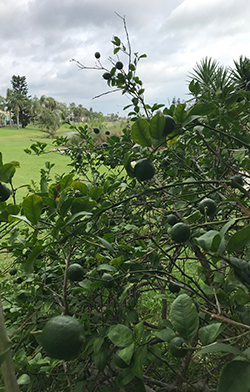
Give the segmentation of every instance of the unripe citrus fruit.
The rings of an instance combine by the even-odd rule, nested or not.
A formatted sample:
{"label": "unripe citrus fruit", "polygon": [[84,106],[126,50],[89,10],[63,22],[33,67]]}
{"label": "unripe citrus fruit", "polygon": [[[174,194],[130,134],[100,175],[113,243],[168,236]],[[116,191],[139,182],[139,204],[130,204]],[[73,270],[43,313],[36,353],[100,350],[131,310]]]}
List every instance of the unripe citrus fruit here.
{"label": "unripe citrus fruit", "polygon": [[177,216],[173,214],[170,214],[166,216],[166,221],[169,225],[173,226],[174,225],[178,222],[178,220]]}
{"label": "unripe citrus fruit", "polygon": [[16,275],[17,273],[17,269],[16,268],[12,268],[9,270],[9,274],[12,276]]}
{"label": "unripe citrus fruit", "polygon": [[95,52],[95,58],[98,59],[101,57],[100,53],[99,52]]}
{"label": "unripe citrus fruit", "polygon": [[185,344],[185,340],[183,338],[179,337],[175,337],[170,341],[169,345],[169,349],[171,353],[174,357],[181,358],[182,358],[187,354],[187,350],[182,346]]}
{"label": "unripe citrus fruit", "polygon": [[99,134],[100,131],[99,128],[95,127],[93,130],[95,134]]}
{"label": "unripe citrus fruit", "polygon": [[45,351],[51,358],[63,360],[68,360],[76,358],[79,354],[82,348],[83,344],[85,340],[84,334],[84,330],[81,324],[75,319],[69,316],[62,315],[51,318],[46,324],[43,330],[41,335],[41,339],[42,345]]}
{"label": "unripe citrus fruit", "polygon": [[168,287],[171,293],[176,293],[180,292],[180,287],[173,283],[169,283],[169,286]]}
{"label": "unripe citrus fruit", "polygon": [[9,198],[11,194],[11,190],[8,187],[8,186],[2,183],[0,183],[0,202],[4,202],[5,201]]}
{"label": "unripe citrus fruit", "polygon": [[187,241],[190,237],[191,233],[190,231],[190,227],[186,224],[181,222],[177,223],[172,227],[170,234],[172,239],[173,240],[178,243],[183,243]]}
{"label": "unripe citrus fruit", "polygon": [[106,72],[102,75],[105,80],[110,80],[111,78],[111,74],[108,72]]}
{"label": "unripe citrus fruit", "polygon": [[84,271],[83,267],[79,264],[78,263],[74,263],[70,265],[67,270],[67,278],[71,281],[80,281],[82,280],[84,275]]}
{"label": "unripe citrus fruit", "polygon": [[112,288],[114,284],[112,275],[111,275],[108,273],[104,273],[102,276],[102,283],[105,288]]}
{"label": "unripe citrus fruit", "polygon": [[167,135],[166,136],[173,132],[175,128],[176,124],[174,118],[169,115],[165,115],[165,124],[163,132],[163,135]]}
{"label": "unripe citrus fruit", "polygon": [[150,159],[146,158],[143,158],[136,162],[134,169],[135,176],[139,181],[143,181],[151,179],[154,176],[155,172],[155,168],[153,164]]}
{"label": "unripe citrus fruit", "polygon": [[110,131],[108,130],[106,130],[105,133],[106,135],[110,135]]}
{"label": "unripe citrus fruit", "polygon": [[234,188],[238,188],[238,185],[243,186],[244,184],[244,183],[243,179],[241,175],[234,175],[231,179],[231,187]]}
{"label": "unripe citrus fruit", "polygon": [[116,68],[120,70],[123,68],[123,63],[120,61],[119,60],[116,64]]}
{"label": "unripe citrus fruit", "polygon": [[207,214],[209,216],[213,215],[216,211],[217,207],[215,202],[214,200],[209,198],[206,198],[199,202],[198,207],[199,211],[203,214]]}

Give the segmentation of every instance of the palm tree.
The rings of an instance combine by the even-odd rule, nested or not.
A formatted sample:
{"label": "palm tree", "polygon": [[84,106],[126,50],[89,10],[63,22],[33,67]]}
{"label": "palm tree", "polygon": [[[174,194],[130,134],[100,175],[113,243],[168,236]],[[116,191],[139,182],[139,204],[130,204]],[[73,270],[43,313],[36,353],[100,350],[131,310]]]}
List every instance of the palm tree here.
{"label": "palm tree", "polygon": [[229,73],[228,68],[220,65],[217,61],[207,57],[202,59],[200,63],[196,63],[196,65],[193,69],[188,78],[198,83],[200,90],[200,96],[199,100],[204,101],[208,101],[215,100],[223,102],[234,90],[234,85],[231,78]]}
{"label": "palm tree", "polygon": [[238,89],[250,90],[250,60],[246,57],[240,56],[239,61],[234,61],[234,63],[235,69],[230,68],[231,77],[233,81],[236,85]]}

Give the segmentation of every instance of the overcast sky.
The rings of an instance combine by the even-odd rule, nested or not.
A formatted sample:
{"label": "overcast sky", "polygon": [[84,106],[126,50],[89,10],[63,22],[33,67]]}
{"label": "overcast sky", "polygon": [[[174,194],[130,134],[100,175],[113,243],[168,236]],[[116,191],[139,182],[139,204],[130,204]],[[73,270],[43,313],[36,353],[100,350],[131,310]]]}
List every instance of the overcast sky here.
{"label": "overcast sky", "polygon": [[[86,70],[79,70],[74,62],[69,61],[73,58],[88,66],[95,66],[94,53],[99,50],[104,67],[110,68],[108,57],[112,55],[112,45],[110,41],[115,34],[127,43],[122,21],[115,13],[125,16],[133,52],[146,53],[148,57],[142,60],[138,68],[138,74],[144,82],[146,102],[150,104],[155,102],[169,104],[174,97],[184,100],[188,99],[187,75],[200,60],[207,56],[217,60],[220,64],[232,66],[234,60],[238,60],[240,55],[250,57],[250,0],[244,0],[31,0],[0,0],[0,95],[5,97],[7,88],[11,88],[12,75],[26,76],[30,95],[39,97],[44,94],[64,103],[74,102],[99,112],[123,114],[122,108],[129,103],[128,99],[117,92],[92,100],[93,97],[108,90],[106,82],[102,78],[102,71]],[[125,64],[127,59],[121,55],[121,59]]]}

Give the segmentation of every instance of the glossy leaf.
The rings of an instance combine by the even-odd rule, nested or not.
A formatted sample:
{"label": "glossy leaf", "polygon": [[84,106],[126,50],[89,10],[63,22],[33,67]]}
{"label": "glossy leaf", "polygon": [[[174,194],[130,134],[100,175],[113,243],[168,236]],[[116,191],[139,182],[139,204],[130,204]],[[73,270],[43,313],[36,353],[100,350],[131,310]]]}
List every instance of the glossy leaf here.
{"label": "glossy leaf", "polygon": [[41,197],[37,195],[33,194],[24,199],[23,204],[23,209],[25,217],[33,224],[37,224],[42,212],[43,203]]}
{"label": "glossy leaf", "polygon": [[161,139],[163,132],[165,124],[165,118],[163,114],[157,113],[158,114],[154,115],[150,121],[150,133],[152,137],[153,138],[159,140]]}
{"label": "glossy leaf", "polygon": [[250,225],[249,225],[238,231],[230,237],[227,246],[227,251],[230,253],[234,253],[232,252],[240,250],[242,249],[250,244]]}
{"label": "glossy leaf", "polygon": [[131,133],[131,137],[135,143],[137,143],[143,146],[147,146],[150,147],[152,143],[151,137],[150,134],[150,127],[149,123],[146,119],[140,118],[142,119],[138,119],[132,126]]}
{"label": "glossy leaf", "polygon": [[233,361],[228,363],[224,369],[220,378],[218,385],[217,392],[248,392],[250,385],[250,363],[241,361]]}
{"label": "glossy leaf", "polygon": [[199,329],[199,339],[201,340],[202,344],[207,345],[215,341],[215,340],[224,328],[223,328],[221,323],[212,323],[214,324],[210,324]]}
{"label": "glossy leaf", "polygon": [[131,330],[126,326],[122,324],[117,324],[109,330],[108,335],[109,338],[114,345],[118,347],[127,347],[133,343],[134,341],[133,334]]}
{"label": "glossy leaf", "polygon": [[221,242],[221,237],[219,232],[215,230],[211,230],[205,233],[201,236],[195,239],[199,246],[207,252],[211,251],[212,252],[216,252],[218,249]]}
{"label": "glossy leaf", "polygon": [[128,365],[130,365],[133,354],[134,353],[135,343],[133,342],[128,346],[119,351],[118,356]]}
{"label": "glossy leaf", "polygon": [[244,356],[244,354],[238,349],[228,344],[220,343],[213,343],[209,345],[204,347],[197,351],[195,355],[199,355],[211,353],[221,352],[233,354],[241,356]]}
{"label": "glossy leaf", "polygon": [[0,166],[0,181],[7,183],[9,183],[11,179],[14,175],[16,170],[14,165],[12,163],[8,163],[6,164],[2,164],[4,165]]}
{"label": "glossy leaf", "polygon": [[197,310],[193,302],[190,297],[186,294],[181,294],[176,298],[172,304],[170,312],[170,318],[174,328],[180,335],[183,339],[189,342],[193,339],[196,333],[199,326],[199,318]]}

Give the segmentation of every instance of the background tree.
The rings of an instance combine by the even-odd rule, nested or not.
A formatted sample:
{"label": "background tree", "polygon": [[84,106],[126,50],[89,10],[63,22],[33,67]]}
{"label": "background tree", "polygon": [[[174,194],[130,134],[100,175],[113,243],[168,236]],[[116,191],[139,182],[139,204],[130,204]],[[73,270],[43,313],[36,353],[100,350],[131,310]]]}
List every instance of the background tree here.
{"label": "background tree", "polygon": [[23,129],[28,125],[31,117],[31,108],[30,97],[28,97],[28,85],[25,76],[19,76],[13,75],[11,81],[12,87],[11,102],[12,112],[17,122],[17,127],[19,130],[19,123],[21,123]]}

